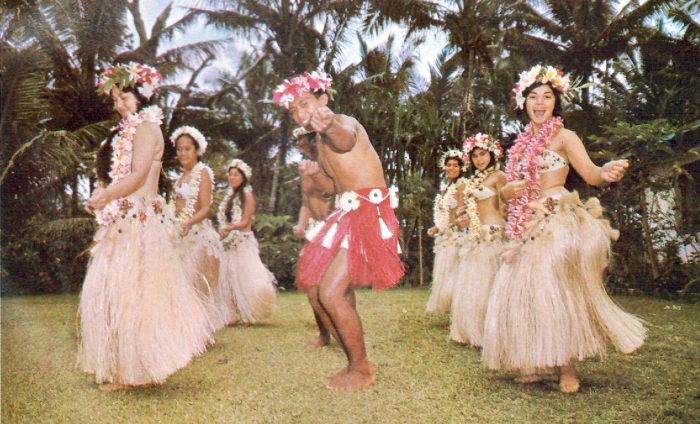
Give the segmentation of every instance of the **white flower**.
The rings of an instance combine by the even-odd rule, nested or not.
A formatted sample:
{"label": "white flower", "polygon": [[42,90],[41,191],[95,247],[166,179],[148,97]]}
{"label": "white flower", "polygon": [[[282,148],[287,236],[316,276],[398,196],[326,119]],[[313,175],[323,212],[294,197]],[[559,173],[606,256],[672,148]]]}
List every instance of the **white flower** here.
{"label": "white flower", "polygon": [[196,142],[198,147],[196,152],[198,156],[202,156],[206,151],[208,144],[204,136],[197,128],[190,126],[182,126],[175,130],[171,136],[170,139],[174,146],[176,146],[176,142],[179,137],[185,134],[193,138]]}
{"label": "white flower", "polygon": [[339,206],[343,211],[348,212],[355,210],[360,207],[360,203],[358,194],[354,192],[345,192],[340,196]]}
{"label": "white flower", "polygon": [[368,196],[369,201],[374,204],[379,204],[384,200],[384,196],[382,195],[382,191],[379,189],[374,189],[372,190],[371,190]]}
{"label": "white flower", "polygon": [[294,96],[291,94],[284,94],[280,99],[280,103],[281,103],[285,106],[283,107],[289,108],[289,106],[294,99]]}

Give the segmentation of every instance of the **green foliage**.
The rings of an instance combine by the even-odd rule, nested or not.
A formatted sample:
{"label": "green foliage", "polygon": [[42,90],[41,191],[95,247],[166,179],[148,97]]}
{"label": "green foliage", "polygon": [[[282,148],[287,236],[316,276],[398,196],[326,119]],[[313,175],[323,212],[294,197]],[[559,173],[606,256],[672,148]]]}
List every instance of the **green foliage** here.
{"label": "green foliage", "polygon": [[275,276],[279,287],[285,289],[290,289],[294,287],[294,281],[296,264],[302,242],[293,235],[292,231],[295,221],[291,216],[285,215],[274,216],[269,214],[260,213],[256,215],[254,229],[259,242],[261,259]]}

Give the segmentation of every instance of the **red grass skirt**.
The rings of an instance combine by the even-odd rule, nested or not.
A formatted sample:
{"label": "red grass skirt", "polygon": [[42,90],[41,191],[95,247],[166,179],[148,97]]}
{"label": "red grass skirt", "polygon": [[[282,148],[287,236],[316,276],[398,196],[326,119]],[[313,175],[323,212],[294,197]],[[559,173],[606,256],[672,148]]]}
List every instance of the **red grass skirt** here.
{"label": "red grass skirt", "polygon": [[341,248],[347,248],[348,264],[348,272],[353,286],[369,286],[378,291],[396,286],[404,274],[404,268],[398,253],[398,245],[399,225],[392,206],[390,190],[386,188],[366,188],[351,192],[347,192],[340,196],[338,208],[329,216],[321,229],[304,248],[299,259],[297,274],[297,287],[304,291],[319,284],[331,262]]}

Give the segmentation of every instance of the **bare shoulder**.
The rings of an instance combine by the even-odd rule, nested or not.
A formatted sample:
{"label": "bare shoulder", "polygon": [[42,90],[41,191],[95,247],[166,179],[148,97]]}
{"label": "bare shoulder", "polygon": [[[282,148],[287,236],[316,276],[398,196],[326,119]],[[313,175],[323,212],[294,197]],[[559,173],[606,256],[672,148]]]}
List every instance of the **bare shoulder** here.
{"label": "bare shoulder", "polygon": [[569,129],[565,128],[561,128],[558,132],[555,138],[561,145],[565,145],[574,142],[579,142],[581,141],[578,135],[573,131]]}
{"label": "bare shoulder", "polygon": [[505,183],[506,181],[506,177],[505,173],[501,170],[497,170],[499,171],[494,172],[490,175],[489,175],[485,181],[486,184],[491,186],[494,185],[500,185]]}
{"label": "bare shoulder", "polygon": [[147,121],[143,121],[136,128],[136,137],[146,137],[154,141],[157,141],[163,138],[162,132],[159,125],[155,123]]}

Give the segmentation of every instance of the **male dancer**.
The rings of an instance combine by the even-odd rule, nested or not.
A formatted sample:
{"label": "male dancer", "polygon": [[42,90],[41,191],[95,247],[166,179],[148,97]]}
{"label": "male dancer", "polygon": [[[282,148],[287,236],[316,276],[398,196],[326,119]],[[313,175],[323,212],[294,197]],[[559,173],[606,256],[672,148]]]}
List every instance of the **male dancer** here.
{"label": "male dancer", "polygon": [[353,389],[371,386],[375,380],[375,370],[367,358],[361,322],[354,305],[354,286],[371,286],[375,289],[384,289],[396,286],[405,271],[398,255],[398,222],[392,209],[397,206],[396,192],[386,187],[381,162],[361,124],[352,117],[334,114],[327,106],[329,99],[328,91],[332,83],[325,73],[302,74],[283,83],[275,89],[274,98],[279,105],[289,109],[294,121],[308,130],[317,133],[314,137],[318,151],[318,163],[323,171],[332,181],[338,197],[338,207],[326,220],[325,224],[304,250],[299,261],[297,278],[299,287],[307,292],[312,288],[316,288],[322,320],[329,329],[335,329],[334,334],[346,353],[349,366],[326,380],[326,387],[333,390]]}

